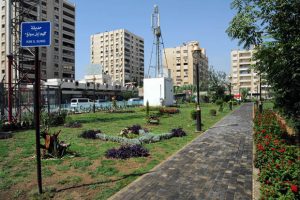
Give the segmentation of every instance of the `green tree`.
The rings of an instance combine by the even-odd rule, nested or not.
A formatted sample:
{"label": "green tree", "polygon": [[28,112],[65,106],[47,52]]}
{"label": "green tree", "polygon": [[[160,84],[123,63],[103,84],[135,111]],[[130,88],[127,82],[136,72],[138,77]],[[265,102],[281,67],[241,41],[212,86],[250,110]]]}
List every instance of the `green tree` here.
{"label": "green tree", "polygon": [[262,74],[266,74],[266,79],[271,86],[275,94],[275,106],[280,107],[284,113],[296,120],[299,128],[300,110],[300,37],[300,0],[233,0],[231,7],[237,11],[237,15],[233,18],[227,31],[228,35],[233,39],[238,39],[239,44],[244,44],[244,48],[249,48],[253,45],[255,48],[254,58],[257,62],[255,69]]}
{"label": "green tree", "polygon": [[209,69],[208,72],[208,92],[209,96],[211,96],[213,102],[214,102],[218,99],[224,99],[225,93],[226,87],[225,89],[226,77],[226,73],[221,71],[215,71],[212,65]]}
{"label": "green tree", "polygon": [[245,100],[248,96],[248,94],[250,90],[249,88],[242,88],[241,91],[241,97],[242,101],[246,101]]}
{"label": "green tree", "polygon": [[138,97],[138,96],[137,92],[133,91],[124,91],[126,92],[122,92],[122,94],[121,94],[125,100],[127,100],[131,98]]}

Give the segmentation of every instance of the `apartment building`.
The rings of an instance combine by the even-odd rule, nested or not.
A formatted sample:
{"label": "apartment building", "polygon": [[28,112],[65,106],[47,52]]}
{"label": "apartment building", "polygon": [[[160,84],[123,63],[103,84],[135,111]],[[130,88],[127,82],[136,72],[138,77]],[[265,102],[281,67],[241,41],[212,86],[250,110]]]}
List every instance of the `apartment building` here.
{"label": "apartment building", "polygon": [[171,76],[173,80],[173,86],[179,86],[191,84],[196,85],[196,61],[192,56],[192,52],[194,45],[198,45],[201,50],[202,56],[197,59],[199,62],[199,71],[200,89],[207,89],[208,73],[208,58],[206,54],[206,50],[200,47],[199,43],[200,42],[194,41],[190,41],[192,42],[185,43],[179,46],[172,48],[166,48],[165,51],[166,57],[163,57],[163,65],[168,67],[167,68],[171,70]]}
{"label": "apartment building", "polygon": [[[258,73],[254,70],[255,61],[252,59],[254,51],[255,50],[232,50],[231,53],[231,77],[230,75],[232,86],[232,93],[235,95],[240,94],[240,90],[244,88],[249,90],[248,94],[252,97],[257,96],[260,92],[260,77]],[[268,98],[270,87],[266,82],[265,80],[262,80],[261,91],[262,95],[266,98]]]}
{"label": "apartment building", "polygon": [[[18,22],[25,21],[50,21],[52,26],[51,41],[51,46],[47,47],[40,47],[39,55],[41,70],[41,80],[56,78],[73,80],[75,77],[75,4],[71,3],[66,0],[26,0],[20,1],[16,0],[11,8],[14,21],[21,20]],[[18,73],[24,73],[29,79],[34,80],[34,53],[33,49],[23,48],[19,48],[19,41],[14,31],[12,31],[12,37],[13,43],[12,48],[12,52],[15,61],[18,61],[18,64],[21,69],[16,75],[13,69],[13,77],[22,76]],[[6,13],[6,1],[1,1],[0,5],[1,9],[0,34],[1,47],[0,68],[0,80],[2,80],[5,75],[7,81],[8,63],[7,56],[9,53],[6,47],[7,40],[6,39],[6,31],[8,15]],[[12,30],[18,30],[21,27],[16,22],[13,26]]]}
{"label": "apartment building", "polygon": [[103,72],[111,76],[113,82],[119,82],[119,84],[124,85],[127,83],[133,82],[138,85],[142,85],[143,80],[144,76],[144,42],[143,38],[136,35],[124,29],[120,29],[107,32],[98,33],[91,36],[90,39],[90,57],[91,63],[95,64],[99,64],[103,66]]}

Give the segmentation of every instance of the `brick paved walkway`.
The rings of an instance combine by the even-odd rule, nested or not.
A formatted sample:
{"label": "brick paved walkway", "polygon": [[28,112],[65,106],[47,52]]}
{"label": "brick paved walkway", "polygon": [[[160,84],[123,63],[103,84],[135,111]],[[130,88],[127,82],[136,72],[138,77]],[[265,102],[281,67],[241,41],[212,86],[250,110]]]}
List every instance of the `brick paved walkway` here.
{"label": "brick paved walkway", "polygon": [[116,200],[132,200],[165,199],[176,200],[180,199],[184,200],[191,199],[240,199],[244,200],[252,198],[252,104],[245,104],[219,122],[213,127],[200,136],[172,157],[157,167],[150,173],[143,176],[110,198]]}

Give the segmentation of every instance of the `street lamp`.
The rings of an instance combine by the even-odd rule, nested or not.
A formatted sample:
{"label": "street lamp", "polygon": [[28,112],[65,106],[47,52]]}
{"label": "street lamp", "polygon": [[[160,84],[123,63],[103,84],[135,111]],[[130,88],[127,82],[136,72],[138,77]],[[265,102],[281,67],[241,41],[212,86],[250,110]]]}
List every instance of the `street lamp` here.
{"label": "street lamp", "polygon": [[231,111],[232,109],[232,103],[231,99],[232,101],[231,90],[231,85],[232,77],[230,74],[228,78],[229,78],[229,96],[230,94],[229,107]]}
{"label": "street lamp", "polygon": [[259,103],[259,113],[262,113],[263,109],[262,99],[261,88],[262,88],[261,83],[261,74],[259,75],[259,79],[260,87],[259,85],[260,89],[260,93],[259,96],[260,94]]}
{"label": "street lamp", "polygon": [[94,84],[93,93],[93,97],[94,101],[93,106],[93,113],[95,113],[95,109],[96,111],[95,106],[95,100],[96,102],[95,95],[95,82],[96,78],[94,74],[93,80],[94,82],[93,86]]}
{"label": "street lamp", "polygon": [[201,58],[201,50],[198,45],[194,45],[192,53],[194,63],[195,61],[196,63],[196,80],[197,96],[197,100],[196,117],[196,131],[201,131],[201,114],[200,103],[199,86],[199,58]]}

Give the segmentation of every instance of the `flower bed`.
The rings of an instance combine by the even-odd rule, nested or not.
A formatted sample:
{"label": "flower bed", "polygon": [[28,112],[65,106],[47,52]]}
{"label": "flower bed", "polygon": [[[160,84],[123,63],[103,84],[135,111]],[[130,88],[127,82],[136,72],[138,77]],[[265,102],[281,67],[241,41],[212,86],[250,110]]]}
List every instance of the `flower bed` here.
{"label": "flower bed", "polygon": [[272,111],[266,111],[262,114],[257,114],[254,120],[255,129],[254,142],[255,140],[256,150],[254,164],[260,171],[258,180],[261,182],[261,199],[300,199],[299,190],[299,184],[298,180],[300,172],[300,152],[298,147],[292,143],[287,134],[284,126],[277,119],[276,114]]}
{"label": "flower bed", "polygon": [[179,109],[175,108],[160,108],[159,111],[161,115],[166,114],[176,114],[180,112]]}
{"label": "flower bed", "polygon": [[182,128],[178,128],[176,129],[172,129],[169,133],[155,134],[150,132],[146,132],[144,129],[140,129],[138,135],[140,137],[132,138],[121,137],[117,136],[109,135],[103,133],[102,134],[100,130],[96,131],[92,130],[83,131],[83,132],[80,136],[80,137],[92,139],[99,139],[103,141],[108,141],[120,143],[126,145],[140,145],[145,144],[158,142],[162,140],[169,139],[173,137],[181,137],[186,136],[186,132],[181,129]]}
{"label": "flower bed", "polygon": [[122,145],[121,147],[117,149],[115,148],[110,149],[106,151],[105,156],[108,158],[125,159],[127,159],[133,157],[145,157],[149,156],[149,151],[142,146],[140,145]]}

